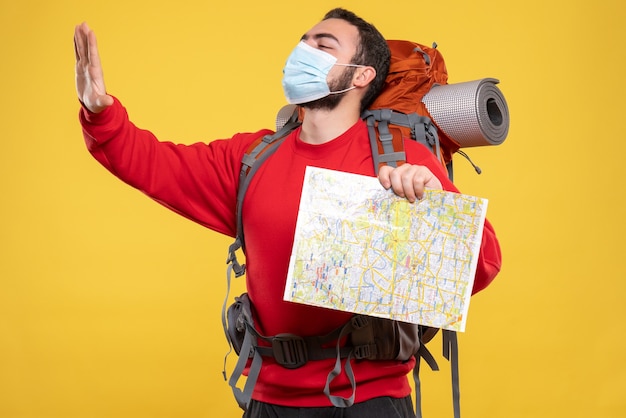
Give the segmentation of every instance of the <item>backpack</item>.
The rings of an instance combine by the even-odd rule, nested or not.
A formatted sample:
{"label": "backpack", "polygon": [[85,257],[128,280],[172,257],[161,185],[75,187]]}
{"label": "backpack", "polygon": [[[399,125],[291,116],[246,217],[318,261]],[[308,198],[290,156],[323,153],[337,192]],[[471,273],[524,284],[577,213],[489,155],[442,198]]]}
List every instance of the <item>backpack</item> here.
{"label": "backpack", "polygon": [[401,165],[405,160],[403,149],[403,139],[411,138],[427,146],[438,158],[443,165],[449,168],[453,153],[459,149],[459,144],[445,135],[434,123],[422,99],[434,86],[447,84],[448,74],[443,57],[434,44],[430,47],[413,42],[401,40],[387,40],[391,53],[391,59],[389,71],[383,89],[363,116],[370,128],[370,137],[379,136],[378,151],[372,154],[379,157],[375,164],[376,173],[381,165],[388,164],[392,166]]}
{"label": "backpack", "polygon": [[[356,315],[348,323],[326,335],[308,339],[293,335],[263,336],[254,327],[253,308],[246,293],[236,298],[228,308],[228,291],[222,310],[222,324],[230,348],[226,356],[233,350],[240,356],[229,381],[238,404],[245,410],[251,397],[260,369],[263,356],[271,356],[285,368],[298,368],[309,360],[336,357],[335,368],[329,373],[324,392],[335,406],[346,407],[352,405],[356,388],[350,364],[351,358],[408,360],[412,355],[417,359],[413,372],[416,396],[415,403],[416,417],[421,418],[421,396],[419,376],[421,358],[434,370],[439,370],[435,359],[425,346],[437,333],[438,329],[392,320]],[[390,70],[381,93],[362,116],[368,127],[375,172],[383,165],[399,166],[405,162],[404,140],[409,138],[420,142],[436,155],[452,179],[452,154],[460,152],[461,145],[435,124],[422,100],[433,87],[447,84],[448,75],[443,57],[434,45],[430,47],[409,41],[387,40],[391,53]],[[301,115],[298,107],[291,105],[282,108],[277,117],[277,133],[259,138],[250,146],[242,159],[237,200],[237,236],[228,249],[227,266],[227,284],[229,290],[232,272],[237,278],[245,273],[245,266],[238,262],[235,252],[241,249],[245,252],[245,246],[241,210],[249,183],[260,166],[277,149],[288,134],[301,124]],[[455,331],[442,330],[443,356],[451,362],[454,418],[460,418],[458,355],[458,343]],[[341,361],[346,358],[345,373],[352,383],[353,396],[346,398],[330,395],[330,383],[341,371]],[[236,386],[250,360],[248,376],[243,391]],[[349,335],[352,346],[340,347],[338,341]],[[321,348],[336,340],[337,348]],[[226,357],[223,374],[226,381]]]}

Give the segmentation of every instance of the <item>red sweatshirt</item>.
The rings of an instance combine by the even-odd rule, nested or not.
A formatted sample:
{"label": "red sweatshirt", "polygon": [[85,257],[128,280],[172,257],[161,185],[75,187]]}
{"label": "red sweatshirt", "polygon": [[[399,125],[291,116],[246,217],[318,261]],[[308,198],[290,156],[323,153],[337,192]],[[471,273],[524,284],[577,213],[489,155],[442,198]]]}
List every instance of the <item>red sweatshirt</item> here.
{"label": "red sweatshirt", "polygon": [[[324,335],[346,322],[352,314],[282,301],[300,197],[306,165],[366,175],[375,176],[367,128],[363,121],[359,121],[341,136],[323,145],[310,145],[299,140],[300,128],[291,133],[280,147],[261,167],[254,177],[247,191],[242,211],[246,242],[247,289],[257,314],[256,325],[264,335],[291,333],[303,336]],[[94,157],[117,177],[174,211],[212,230],[233,237],[236,232],[235,209],[241,159],[250,144],[258,137],[273,132],[265,130],[254,133],[238,134],[229,139],[189,145],[178,145],[168,142],[159,142],[151,132],[137,128],[129,120],[126,111],[116,99],[114,104],[97,115],[81,108],[80,118],[87,147]],[[297,369],[287,369],[266,358],[252,397],[257,400],[289,406],[329,406],[330,402],[322,391],[335,359],[312,361]],[[380,396],[405,397],[411,392],[407,377],[414,364],[412,360],[404,363],[393,361],[355,361],[352,366],[357,383],[356,402]],[[473,292],[486,288],[499,271],[501,260],[499,245],[491,225],[486,221]],[[458,191],[448,179],[446,172],[430,151],[415,141],[406,141],[406,154],[408,163],[426,165],[439,178],[445,190]],[[351,385],[343,375],[336,379],[332,391],[333,395],[351,396]]]}

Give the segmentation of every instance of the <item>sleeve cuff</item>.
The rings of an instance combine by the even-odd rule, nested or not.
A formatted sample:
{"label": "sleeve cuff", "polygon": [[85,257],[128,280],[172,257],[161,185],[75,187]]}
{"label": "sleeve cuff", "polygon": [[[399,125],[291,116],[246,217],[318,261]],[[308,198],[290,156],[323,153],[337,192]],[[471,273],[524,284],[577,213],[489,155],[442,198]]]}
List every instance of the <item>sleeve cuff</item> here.
{"label": "sleeve cuff", "polygon": [[114,99],[114,103],[112,105],[108,106],[98,113],[94,113],[87,109],[84,104],[80,100],[79,102],[81,106],[80,119],[84,124],[95,125],[104,125],[113,120],[114,120],[117,113],[121,104],[115,96],[110,96]]}

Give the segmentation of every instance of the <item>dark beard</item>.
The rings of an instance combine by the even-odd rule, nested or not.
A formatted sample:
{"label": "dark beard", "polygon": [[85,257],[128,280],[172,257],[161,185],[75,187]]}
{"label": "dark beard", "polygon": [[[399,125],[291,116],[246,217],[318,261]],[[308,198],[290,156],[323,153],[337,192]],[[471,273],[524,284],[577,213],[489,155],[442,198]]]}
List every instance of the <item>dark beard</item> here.
{"label": "dark beard", "polygon": [[[328,96],[306,103],[299,105],[305,109],[316,110],[332,110],[336,108],[344,98],[344,93],[340,93],[336,94],[329,94]],[[344,90],[350,88],[353,76],[356,69],[355,67],[344,67],[346,68],[340,78],[329,83],[329,88],[331,92]]]}

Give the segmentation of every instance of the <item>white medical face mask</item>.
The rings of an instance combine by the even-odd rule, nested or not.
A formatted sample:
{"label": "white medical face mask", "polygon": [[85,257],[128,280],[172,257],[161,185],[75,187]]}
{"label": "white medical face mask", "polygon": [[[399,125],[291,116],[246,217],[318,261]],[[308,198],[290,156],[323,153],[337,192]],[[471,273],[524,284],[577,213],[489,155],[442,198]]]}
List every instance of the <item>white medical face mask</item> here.
{"label": "white medical face mask", "polygon": [[331,92],[328,85],[327,80],[328,73],[334,65],[357,67],[364,67],[364,65],[348,64],[339,64],[334,56],[330,54],[310,46],[306,42],[301,41],[290,54],[283,70],[283,78],[282,82],[284,93],[289,104],[298,104],[307,103],[327,96],[331,94],[337,94],[346,92],[355,88],[355,86],[343,90]]}

